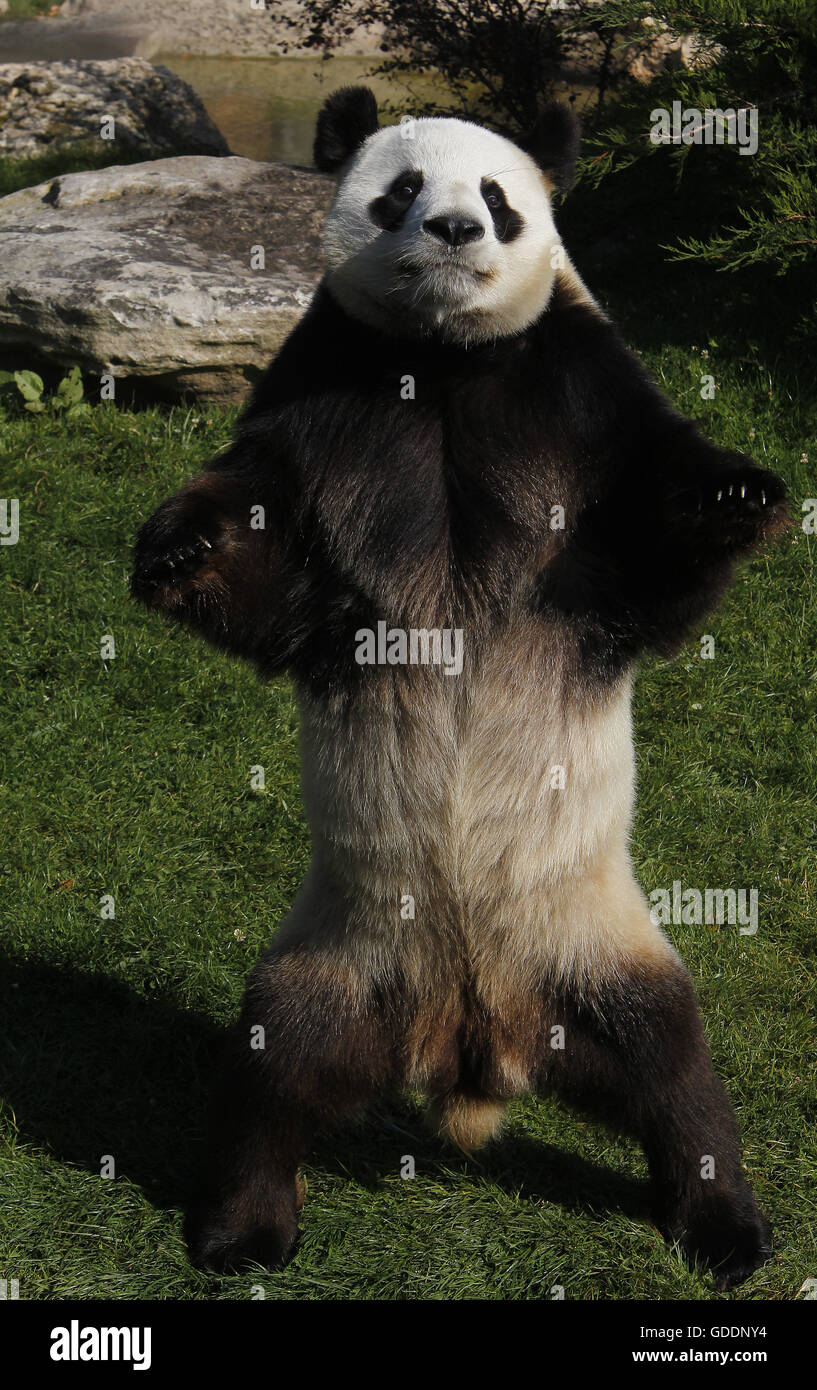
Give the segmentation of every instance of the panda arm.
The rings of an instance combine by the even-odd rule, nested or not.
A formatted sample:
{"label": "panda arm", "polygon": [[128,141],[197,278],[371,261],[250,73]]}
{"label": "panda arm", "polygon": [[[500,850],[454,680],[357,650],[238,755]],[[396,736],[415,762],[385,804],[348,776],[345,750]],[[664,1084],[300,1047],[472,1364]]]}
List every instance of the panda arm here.
{"label": "panda arm", "polygon": [[287,502],[274,484],[271,467],[260,470],[256,451],[249,455],[238,446],[164,502],[143,526],[136,541],[131,589],[133,597],[201,632],[212,644],[253,661],[267,675],[286,668],[310,632],[313,619],[312,571],[299,551],[298,526],[286,529]]}
{"label": "panda arm", "polygon": [[739,452],[719,448],[705,439],[694,423],[680,415],[651,384],[634,358],[620,348],[598,389],[591,393],[596,408],[583,424],[582,452],[594,461],[590,485],[565,538],[565,546],[543,577],[543,593],[549,602],[586,620],[607,646],[632,655],[645,646],[669,653],[677,649],[690,625],[711,609],[728,585],[737,559],[755,550],[790,523],[782,480]]}

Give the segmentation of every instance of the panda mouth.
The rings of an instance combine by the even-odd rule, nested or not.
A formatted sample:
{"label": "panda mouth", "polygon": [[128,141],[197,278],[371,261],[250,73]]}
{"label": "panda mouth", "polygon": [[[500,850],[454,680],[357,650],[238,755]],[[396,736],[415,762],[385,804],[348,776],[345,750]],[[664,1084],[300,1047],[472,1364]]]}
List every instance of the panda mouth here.
{"label": "panda mouth", "polygon": [[469,281],[490,282],[495,278],[496,273],[494,269],[484,268],[471,264],[468,260],[453,253],[449,253],[444,257],[419,261],[402,261],[397,270],[402,278],[410,281],[423,277],[443,275],[448,278],[459,280],[465,279]]}

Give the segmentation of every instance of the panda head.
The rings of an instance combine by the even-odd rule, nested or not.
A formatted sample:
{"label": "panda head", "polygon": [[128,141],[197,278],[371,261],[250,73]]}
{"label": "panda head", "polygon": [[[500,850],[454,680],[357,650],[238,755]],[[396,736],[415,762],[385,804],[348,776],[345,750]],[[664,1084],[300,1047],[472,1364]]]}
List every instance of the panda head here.
{"label": "panda head", "polygon": [[383,330],[405,336],[434,335],[448,341],[467,344],[520,333],[540,315],[552,294],[560,244],[551,213],[551,191],[570,186],[578,145],[578,122],[567,108],[554,104],[545,109],[526,151],[505,138],[471,122],[450,118],[411,119],[381,129],[374,96],[366,87],[350,87],[332,94],[319,113],[315,144],[315,163],[320,170],[337,173],[340,181],[324,229],[327,284],[337,301],[354,317]]}

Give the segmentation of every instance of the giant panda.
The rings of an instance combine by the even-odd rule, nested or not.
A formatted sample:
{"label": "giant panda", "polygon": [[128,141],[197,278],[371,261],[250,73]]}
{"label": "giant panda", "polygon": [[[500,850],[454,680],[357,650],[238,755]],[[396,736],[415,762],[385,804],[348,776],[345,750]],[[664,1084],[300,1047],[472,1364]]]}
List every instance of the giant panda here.
{"label": "giant panda", "polygon": [[670,654],[727,587],[735,563],[788,524],[783,484],[739,453],[715,447],[659,393],[572,267],[553,224],[553,195],[569,186],[579,135],[572,112],[549,105],[523,148],[465,119],[432,118],[381,127],[373,93],[357,86],[331,95],[317,119],[316,164],[339,178],[324,234],[326,272],[308,311],[257,385],[229,448],[147,520],[136,543],[132,593],[253,664],[264,679],[289,671],[299,700],[303,796],[312,836],[313,860],[296,901],[250,978],[211,1108],[202,1185],[186,1217],[186,1238],[195,1264],[227,1271],[252,1260],[277,1269],[291,1257],[299,1229],[299,1162],[319,1129],[348,1121],[377,1096],[406,1087],[426,1093],[436,1128],[469,1154],[497,1134],[506,1101],[527,1092],[552,1093],[641,1142],[649,1162],[658,1228],[726,1288],[743,1280],[770,1255],[770,1230],[743,1176],[734,1113],[709,1058],[689,973],[649,913],[627,851],[635,788],[631,704],[634,665],[645,650]]}

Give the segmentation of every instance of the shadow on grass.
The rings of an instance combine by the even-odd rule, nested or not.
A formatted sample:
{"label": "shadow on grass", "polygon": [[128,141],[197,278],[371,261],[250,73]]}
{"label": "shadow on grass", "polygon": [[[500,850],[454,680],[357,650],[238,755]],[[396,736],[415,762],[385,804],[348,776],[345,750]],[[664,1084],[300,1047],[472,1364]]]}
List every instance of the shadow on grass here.
{"label": "shadow on grass", "polygon": [[426,1127],[421,1109],[397,1098],[371,1116],[355,1130],[334,1137],[331,1158],[321,1149],[320,1162],[324,1170],[343,1173],[373,1192],[381,1185],[383,1174],[395,1175],[403,1154],[414,1156],[418,1174],[432,1175],[444,1183],[450,1173],[473,1181],[484,1179],[504,1191],[530,1201],[554,1203],[566,1210],[619,1212],[635,1220],[650,1220],[650,1184],[632,1179],[610,1167],[588,1161],[581,1156],[509,1130],[473,1157],[467,1157],[455,1148],[436,1139]]}
{"label": "shadow on grass", "polygon": [[[224,1034],[206,1015],[186,1010],[160,997],[144,999],[114,977],[0,956],[0,1101],[13,1111],[21,1141],[46,1149],[55,1159],[99,1174],[103,1155],[114,1155],[117,1175],[138,1185],[152,1204],[164,1208],[183,1207],[192,1189],[199,1156],[200,1128],[211,1078]],[[641,1218],[647,1210],[647,1185],[526,1137],[505,1136],[472,1161],[443,1146],[426,1130],[421,1112],[407,1101],[396,1100],[343,1133],[321,1136],[309,1158],[330,1174],[345,1177],[374,1193],[386,1173],[394,1175],[401,1154],[411,1151],[421,1172],[454,1172],[484,1177],[507,1191],[573,1208],[616,1210]]]}
{"label": "shadow on grass", "polygon": [[0,1100],[13,1109],[21,1140],[43,1147],[57,1159],[100,1173],[102,1155],[114,1155],[117,1176],[131,1179],[159,1206],[180,1205],[191,1181],[193,1152],[211,1070],[218,1056],[221,1032],[207,1016],[187,1011],[160,997],[146,1000],[114,977],[0,956]]}

